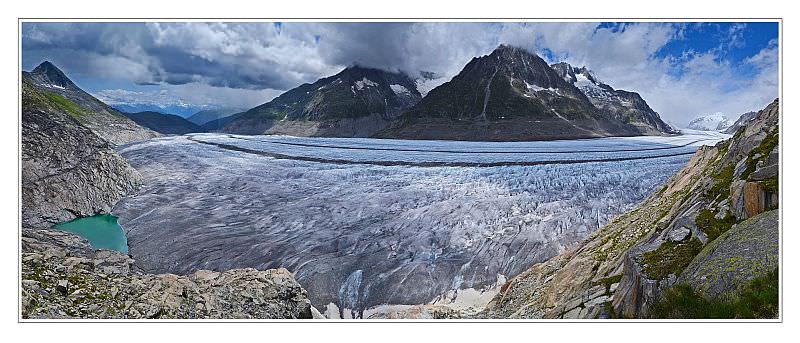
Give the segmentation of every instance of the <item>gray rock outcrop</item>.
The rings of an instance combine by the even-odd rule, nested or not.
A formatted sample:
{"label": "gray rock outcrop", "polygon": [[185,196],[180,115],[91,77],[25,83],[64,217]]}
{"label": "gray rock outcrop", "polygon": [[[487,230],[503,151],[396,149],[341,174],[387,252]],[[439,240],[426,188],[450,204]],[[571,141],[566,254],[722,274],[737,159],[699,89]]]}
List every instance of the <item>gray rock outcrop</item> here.
{"label": "gray rock outcrop", "polygon": [[312,308],[305,291],[295,280],[291,273],[282,268],[261,271],[253,269],[235,269],[222,272],[200,270],[188,275],[161,274],[159,275],[140,273],[129,256],[113,251],[104,250],[92,251],[85,240],[72,234],[50,230],[25,228],[22,233],[22,317],[30,319],[43,318],[109,318],[124,319],[147,318],[192,318],[259,319],[312,318]]}

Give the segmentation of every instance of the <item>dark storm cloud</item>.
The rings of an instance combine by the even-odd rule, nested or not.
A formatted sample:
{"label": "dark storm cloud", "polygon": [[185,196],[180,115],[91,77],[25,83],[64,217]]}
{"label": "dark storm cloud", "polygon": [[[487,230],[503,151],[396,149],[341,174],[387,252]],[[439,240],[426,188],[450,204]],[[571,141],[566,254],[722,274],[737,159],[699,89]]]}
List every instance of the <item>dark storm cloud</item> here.
{"label": "dark storm cloud", "polygon": [[[255,89],[271,88],[284,89],[296,86],[298,82],[306,79],[304,73],[285,70],[283,65],[270,58],[268,45],[259,45],[278,35],[273,24],[255,24],[257,30],[243,30],[243,25],[208,24],[102,23],[23,23],[22,41],[23,49],[23,66],[29,69],[46,58],[72,72],[91,77],[106,78],[122,78],[138,84],[151,84],[156,83],[179,84],[202,82],[214,86]],[[266,39],[261,41],[240,33],[253,33]],[[221,45],[226,45],[232,49],[220,52]]]}

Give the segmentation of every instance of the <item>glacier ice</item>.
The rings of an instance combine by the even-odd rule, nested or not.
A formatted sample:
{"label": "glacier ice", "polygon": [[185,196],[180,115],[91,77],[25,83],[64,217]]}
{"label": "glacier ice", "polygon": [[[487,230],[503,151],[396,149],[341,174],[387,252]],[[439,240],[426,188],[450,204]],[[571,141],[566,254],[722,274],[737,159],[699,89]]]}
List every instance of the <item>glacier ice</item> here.
{"label": "glacier ice", "polygon": [[[121,200],[113,210],[128,235],[130,252],[144,270],[155,272],[186,273],[199,269],[264,268],[284,267],[294,272],[315,305],[336,304],[340,309],[363,309],[383,304],[416,304],[429,302],[455,289],[479,289],[496,284],[498,275],[514,275],[573,246],[616,215],[631,209],[689,161],[690,154],[670,155],[673,150],[692,152],[701,144],[712,144],[722,136],[692,135],[669,137],[638,137],[546,142],[455,142],[261,136],[241,137],[217,134],[202,134],[159,138],[122,147],[120,152],[144,176],[145,185],[137,194]],[[323,163],[292,159],[296,155],[351,161],[544,161],[629,156],[652,157],[648,159],[586,163],[469,167],[386,166],[365,164]],[[276,158],[201,143],[215,142],[256,151],[276,152],[287,158]]]}

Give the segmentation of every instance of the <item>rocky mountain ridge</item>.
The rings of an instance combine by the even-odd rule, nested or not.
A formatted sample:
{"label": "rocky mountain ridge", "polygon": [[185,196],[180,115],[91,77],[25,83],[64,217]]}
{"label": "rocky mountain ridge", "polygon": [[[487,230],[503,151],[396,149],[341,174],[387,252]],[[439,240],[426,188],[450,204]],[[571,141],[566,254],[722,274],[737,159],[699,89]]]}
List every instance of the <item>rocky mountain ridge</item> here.
{"label": "rocky mountain ridge", "polygon": [[754,111],[743,113],[734,123],[724,130],[724,133],[731,134],[735,134],[738,129],[746,124],[752,120],[758,113]]}
{"label": "rocky mountain ridge", "polygon": [[474,58],[452,80],[433,89],[416,105],[407,111],[399,122],[375,136],[384,138],[473,140],[537,140],[583,138],[609,136],[627,136],[637,134],[632,128],[600,112],[580,90],[567,82],[541,58],[522,49],[502,44],[490,54]]}
{"label": "rocky mountain ridge", "polygon": [[144,140],[158,136],[157,133],[141,126],[126,117],[121,113],[97,99],[74,84],[63,72],[50,62],[45,61],[30,72],[23,72],[23,80],[27,80],[28,86],[38,91],[51,101],[51,103],[107,141],[114,145],[126,144],[135,141]]}
{"label": "rocky mountain ridge", "polygon": [[622,122],[633,126],[640,134],[649,135],[674,134],[678,132],[661,119],[658,113],[653,110],[638,93],[615,89],[597,79],[595,75],[585,67],[576,68],[564,61],[550,66],[566,81],[578,87],[590,100],[597,108]]}
{"label": "rocky mountain ridge", "polygon": [[336,75],[320,79],[312,84],[304,84],[286,92],[269,102],[234,116],[220,131],[239,134],[285,134],[301,136],[367,137],[384,128],[407,108],[415,104],[421,97],[414,81],[404,74],[363,67],[355,65],[345,69]]}

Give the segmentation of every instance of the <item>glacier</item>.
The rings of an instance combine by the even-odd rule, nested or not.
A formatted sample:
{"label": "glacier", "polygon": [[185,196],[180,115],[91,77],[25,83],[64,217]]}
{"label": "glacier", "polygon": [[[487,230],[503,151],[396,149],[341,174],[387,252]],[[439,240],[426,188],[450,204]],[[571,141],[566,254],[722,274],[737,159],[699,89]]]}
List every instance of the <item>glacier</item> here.
{"label": "glacier", "polygon": [[726,137],[718,133],[697,133],[683,136],[610,138],[538,142],[483,142],[415,141],[356,138],[316,138],[281,136],[241,136],[218,134],[198,134],[164,137],[120,147],[119,151],[143,176],[146,184],[137,193],[120,201],[112,211],[128,235],[129,251],[143,271],[163,273],[188,273],[198,269],[267,268],[285,267],[294,273],[316,307],[331,305],[355,318],[378,306],[428,303],[461,290],[483,290],[569,249],[617,215],[631,209],[686,164],[699,145],[712,144]]}

